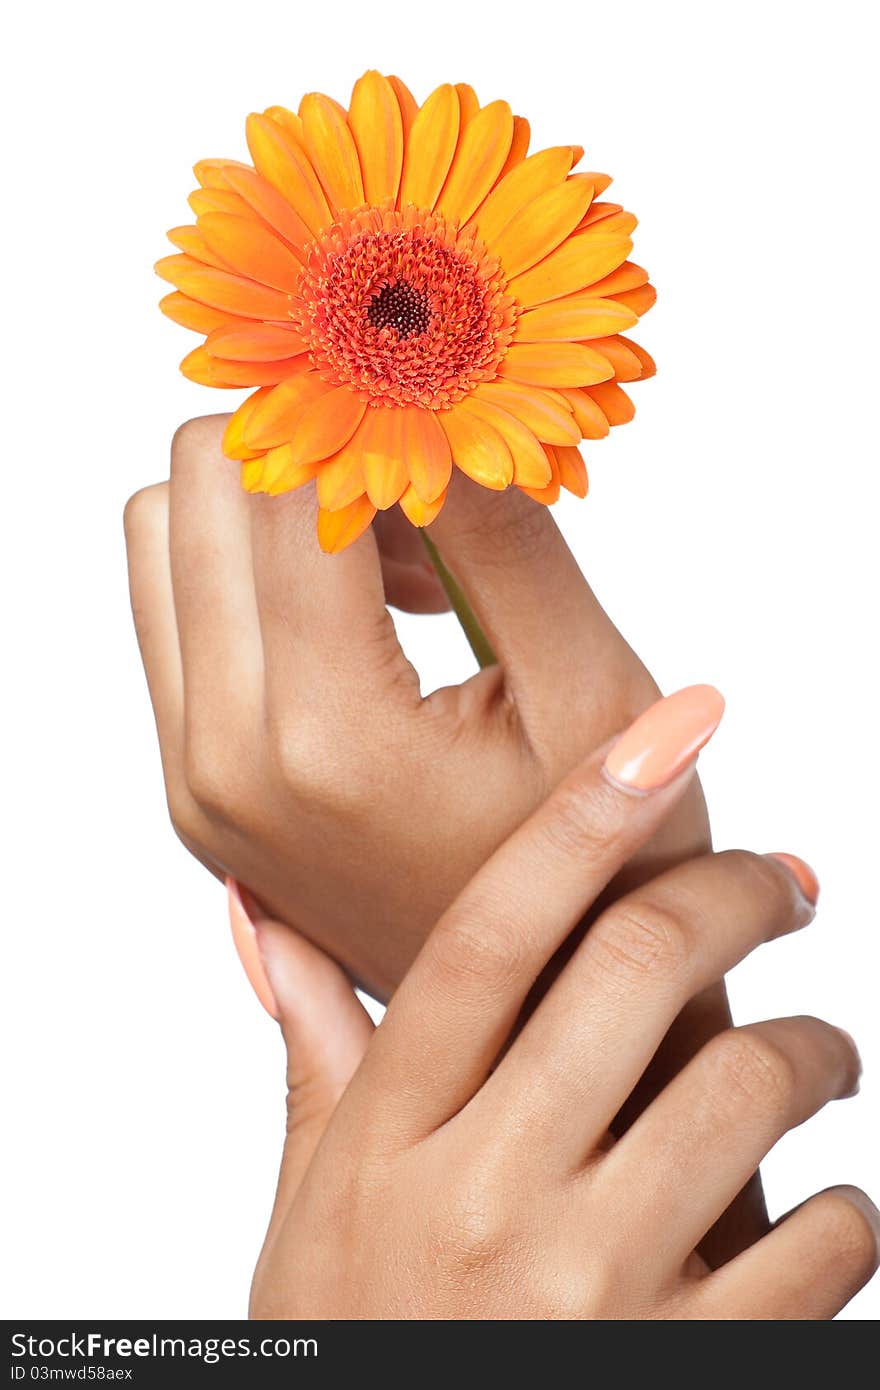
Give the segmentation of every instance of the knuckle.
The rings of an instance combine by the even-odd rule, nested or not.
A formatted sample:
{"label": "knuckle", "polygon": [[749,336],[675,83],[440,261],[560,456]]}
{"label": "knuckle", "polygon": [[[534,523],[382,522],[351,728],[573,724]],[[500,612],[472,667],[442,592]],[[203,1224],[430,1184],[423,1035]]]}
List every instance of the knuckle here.
{"label": "knuckle", "polygon": [[464,1169],[453,1175],[446,1199],[438,1205],[429,1222],[430,1238],[443,1265],[455,1277],[463,1277],[469,1281],[475,1276],[485,1276],[502,1262],[507,1253],[509,1237],[506,1221],[497,1196],[497,1185],[493,1183],[494,1173],[485,1171],[479,1162],[470,1161]]}
{"label": "knuckle", "polygon": [[199,844],[203,837],[204,824],[196,804],[187,787],[181,784],[176,780],[166,785],[166,797],[169,815],[173,827],[180,840],[188,847]]}
{"label": "knuckle", "polygon": [[860,1281],[865,1281],[872,1276],[880,1262],[877,1233],[863,1205],[867,1200],[862,1193],[852,1189],[839,1189],[822,1194],[814,1199],[823,1249],[833,1253],[836,1259],[844,1262]]}
{"label": "knuckle", "polygon": [[436,928],[430,939],[432,975],[454,993],[463,987],[471,989],[476,986],[486,991],[504,992],[521,974],[523,949],[517,933],[512,924],[474,906],[457,911]]}
{"label": "knuckle", "polygon": [[184,758],[184,772],[189,795],[201,811],[213,818],[224,818],[231,815],[230,782],[226,772],[226,762],[204,734],[194,737],[190,736],[187,740]]}
{"label": "knuckle", "polygon": [[720,1075],[719,1096],[730,1095],[736,1103],[746,1102],[751,1110],[773,1115],[787,1111],[797,1086],[797,1067],[788,1052],[756,1028],[729,1029],[707,1044],[708,1061],[713,1070]]}
{"label": "knuckle", "polygon": [[266,733],[269,757],[275,775],[286,794],[292,794],[303,807],[336,815],[349,823],[359,817],[362,812],[371,812],[375,817],[375,793],[374,768],[368,759],[350,755],[343,739],[329,737],[325,727],[306,718],[289,718],[286,714],[270,712],[267,718]]}
{"label": "knuckle", "polygon": [[184,422],[176,429],[172,439],[171,452],[172,471],[184,466],[191,457],[201,455],[208,451],[215,452],[220,448],[224,430],[230,418],[228,414],[216,414],[207,416],[195,417]]}
{"label": "knuckle", "polygon": [[323,1128],[329,1120],[341,1096],[343,1088],[335,1085],[327,1078],[317,1075],[310,1076],[289,1072],[286,1102],[287,1132],[288,1136],[308,1128]]}
{"label": "knuckle", "polygon": [[629,984],[633,979],[656,978],[676,980],[687,971],[691,957],[690,943],[685,925],[679,916],[661,903],[645,898],[636,897],[612,908],[594,928],[590,940],[600,963],[614,976]]}
{"label": "knuckle", "polygon": [[739,849],[722,852],[718,857],[732,870],[734,874],[754,895],[781,909],[789,905],[792,898],[790,878],[785,869],[775,861],[763,855],[750,851]]}
{"label": "knuckle", "polygon": [[544,818],[543,831],[545,840],[551,850],[564,856],[575,855],[598,861],[613,851],[620,836],[621,826],[620,810],[615,792],[611,787],[598,782],[586,789],[578,779],[564,784],[554,793]]}
{"label": "knuckle", "polygon": [[161,482],[144,487],[133,494],[126,503],[123,512],[123,522],[125,534],[129,541],[134,535],[167,515],[168,503],[168,482]]}
{"label": "knuckle", "polygon": [[493,500],[493,518],[491,527],[486,527],[484,499],[475,497],[473,506],[461,507],[456,519],[456,546],[481,568],[509,565],[511,556],[524,555],[533,561],[549,554],[558,540],[558,529],[554,520],[545,507],[537,507],[516,489],[511,488]]}

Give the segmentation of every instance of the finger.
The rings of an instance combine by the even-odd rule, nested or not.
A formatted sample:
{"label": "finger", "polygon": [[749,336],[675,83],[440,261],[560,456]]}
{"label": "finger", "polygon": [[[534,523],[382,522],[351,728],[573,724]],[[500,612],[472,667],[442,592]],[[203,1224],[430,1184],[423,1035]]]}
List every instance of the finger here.
{"label": "finger", "polygon": [[546,1134],[559,1165],[575,1170],[600,1141],[644,1073],[677,1016],[690,999],[724,975],[758,945],[808,924],[816,910],[788,865],[796,863],[802,879],[816,882],[805,864],[740,852],[728,852],[687,862],[624,897],[601,914],[484,1089],[479,1104],[511,1118],[509,1133],[515,1136],[527,1122],[531,1134]]}
{"label": "finger", "polygon": [[250,522],[247,497],[239,482],[239,465],[222,455],[222,438],[227,416],[213,416],[189,421],[176,432],[172,447],[170,503],[171,568],[181,648],[185,697],[185,738],[193,763],[212,768],[223,752],[229,765],[229,743],[253,725],[253,710],[262,706],[262,656],[250,550]]}
{"label": "finger", "polygon": [[288,1123],[273,1222],[283,1217],[340,1098],[361,1061],[374,1028],[341,967],[290,927],[267,919],[251,896],[230,877],[227,881],[229,913],[233,939],[247,977],[264,1008],[280,1023],[287,1053]]}
{"label": "finger", "polygon": [[647,839],[684,790],[697,753],[720,722],[724,701],[711,687],[693,687],[654,704],[606,754],[600,752],[585,762],[515,834],[500,848],[439,923],[391,1003],[366,1068],[383,1079],[389,1096],[387,1108],[406,1129],[426,1131],[459,1110],[481,1085],[498,1054],[535,979],[590,904],[641,842]]}
{"label": "finger", "polygon": [[183,674],[171,578],[169,544],[169,488],[166,482],[142,489],[131,498],[125,508],[124,519],[131,603],[136,633],[156,722],[166,787],[180,777],[183,748]]}
{"label": "finger", "polygon": [[[612,1122],[611,1131],[618,1137],[627,1131],[638,1117],[711,1038],[733,1025],[724,980],[719,980],[695,996],[676,1018],[642,1078]],[[754,1243],[770,1229],[760,1175],[756,1172],[698,1246],[698,1252],[709,1267],[715,1269]]]}
{"label": "finger", "polygon": [[316,539],[317,502],[313,488],[306,487],[277,497],[260,495],[250,498],[254,573],[264,656],[266,694],[269,711],[283,711],[301,733],[308,737],[306,722],[314,709],[314,689],[320,688],[324,713],[335,703],[341,716],[351,715],[351,691],[356,683],[362,702],[386,697],[406,679],[417,697],[418,679],[404,658],[386,607],[376,540],[370,531],[339,554],[323,554]]}
{"label": "finger", "polygon": [[450,604],[436,571],[428,556],[421,531],[415,527],[396,509],[378,513],[373,524],[379,553],[386,603],[404,611],[416,613],[441,613],[449,610]]}
{"label": "finger", "polygon": [[[502,666],[525,727],[539,745],[553,734],[547,719],[548,707],[557,712],[560,690],[589,689],[596,702],[596,714],[601,726],[602,690],[608,691],[608,713],[601,737],[610,735],[617,726],[613,712],[620,709],[619,694],[629,686],[644,687],[650,682],[640,662],[597,601],[548,509],[513,488],[502,494],[491,492],[456,474],[445,505],[430,530],[431,538],[468,598]],[[602,681],[597,689],[596,670],[602,670]]]}
{"label": "finger", "polygon": [[831,1320],[871,1278],[880,1264],[880,1213],[867,1196],[857,1188],[841,1186],[819,1193],[787,1216],[755,1246],[700,1283],[697,1297],[706,1318],[741,1320]]}
{"label": "finger", "polygon": [[620,1207],[618,1221],[638,1228],[643,1242],[646,1217],[656,1236],[644,1258],[656,1264],[658,1277],[677,1271],[779,1139],[833,1099],[852,1095],[859,1073],[859,1059],[847,1034],[815,1018],[790,1018],[730,1030],[711,1041],[645,1112],[603,1161],[599,1185],[613,1204],[616,1194],[638,1191],[641,1199],[636,1209]]}

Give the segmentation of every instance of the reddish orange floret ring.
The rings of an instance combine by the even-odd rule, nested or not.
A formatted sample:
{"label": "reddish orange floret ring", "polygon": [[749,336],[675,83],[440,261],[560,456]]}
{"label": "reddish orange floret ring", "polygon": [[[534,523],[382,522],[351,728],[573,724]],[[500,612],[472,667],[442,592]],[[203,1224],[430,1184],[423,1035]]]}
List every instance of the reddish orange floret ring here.
{"label": "reddish orange floret ring", "polygon": [[195,169],[199,186],[189,198],[196,222],[168,233],[177,253],[160,261],[156,269],[175,289],[161,303],[165,313],[203,339],[181,364],[185,375],[202,384],[253,390],[231,417],[223,442],[248,491],[278,495],[314,481],[318,503],[318,540],[332,554],[357,541],[379,511],[398,505],[411,524],[427,528],[442,509],[454,469],[492,490],[517,487],[538,503],[553,504],[563,488],[583,497],[588,475],[578,447],[633,417],[627,386],[654,373],[652,358],[626,334],[655,300],[646,271],[629,259],[636,217],[601,197],[611,180],[604,174],[574,172],[584,151],[566,144],[529,154],[529,124],[501,100],[481,106],[471,87],[443,83],[420,106],[400,79],[369,71],[355,83],[348,108],[317,92],[305,96],[296,112],[276,106],[246,121],[251,164],[222,159],[202,161]]}
{"label": "reddish orange floret ring", "polygon": [[312,248],[289,313],[317,371],[329,383],[367,393],[371,406],[418,406],[434,410],[451,406],[496,374],[514,332],[516,304],[506,292],[502,268],[478,243],[474,233],[451,231],[441,217],[409,206],[404,211],[368,209],[337,222]]}

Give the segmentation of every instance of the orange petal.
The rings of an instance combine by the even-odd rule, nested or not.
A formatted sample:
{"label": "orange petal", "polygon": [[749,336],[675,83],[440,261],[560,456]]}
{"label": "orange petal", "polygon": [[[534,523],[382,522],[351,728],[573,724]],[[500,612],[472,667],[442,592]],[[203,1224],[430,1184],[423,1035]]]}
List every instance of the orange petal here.
{"label": "orange petal", "polygon": [[198,216],[210,212],[225,212],[240,216],[249,214],[248,205],[238,193],[230,188],[218,189],[205,189],[199,188],[191,193],[187,200],[194,213]]}
{"label": "orange petal", "polygon": [[454,86],[459,97],[460,109],[460,124],[462,128],[476,115],[479,109],[479,102],[474,88],[467,83],[458,83]]}
{"label": "orange petal", "polygon": [[[613,180],[608,174],[593,171],[584,171],[583,176],[589,180],[593,185],[596,198],[600,197],[603,192],[608,188]],[[581,149],[581,158],[584,152]]]}
{"label": "orange petal", "polygon": [[513,120],[513,135],[509,153],[499,175],[499,179],[504,177],[511,170],[522,162],[526,157],[530,141],[531,132],[528,120],[522,116],[514,115]]}
{"label": "orange petal", "polygon": [[599,281],[593,283],[589,288],[589,294],[607,297],[644,285],[649,280],[649,272],[631,261],[625,261],[622,265]]}
{"label": "orange petal", "polygon": [[321,461],[334,455],[347,444],[363,419],[367,404],[345,385],[331,389],[307,404],[297,421],[295,432],[291,440],[296,464],[303,465]]}
{"label": "orange petal", "polygon": [[303,352],[305,345],[294,330],[272,324],[240,323],[236,326],[224,321],[223,325],[209,334],[205,345],[210,355],[234,361],[271,362],[285,359]]}
{"label": "orange petal", "polygon": [[551,469],[546,452],[533,433],[514,415],[495,404],[472,395],[468,398],[467,409],[469,413],[484,421],[502,437],[512,456],[514,467],[513,483],[540,488],[545,486],[551,481]]}
{"label": "orange petal", "polygon": [[656,363],[649,353],[637,343],[626,337],[621,337],[620,342],[624,345],[639,359],[642,368],[640,380],[644,380],[656,375]]}
{"label": "orange petal", "polygon": [[609,202],[595,201],[584,218],[582,225],[585,228],[623,211],[623,205]]}
{"label": "orange petal", "polygon": [[608,421],[609,425],[615,426],[631,421],[635,413],[633,404],[626,392],[614,382],[606,382],[587,388],[588,393],[600,408]]}
{"label": "orange petal", "polygon": [[289,299],[287,295],[234,274],[203,265],[183,254],[163,258],[155,266],[157,274],[190,297],[211,307],[244,317],[282,321],[288,317]]}
{"label": "orange petal", "polygon": [[573,415],[548,392],[516,382],[497,379],[478,386],[473,393],[475,399],[484,400],[499,406],[523,422],[541,443],[574,444],[581,436]]}
{"label": "orange petal", "polygon": [[308,369],[280,385],[262,400],[244,425],[244,443],[252,449],[266,449],[288,442],[292,439],[300,417],[307,405],[332,389],[318,374]]}
{"label": "orange petal", "polygon": [[362,176],[364,196],[367,203],[377,205],[387,198],[397,199],[403,160],[403,126],[399,102],[390,82],[377,71],[368,71],[355,84],[350,102],[349,122],[357,150]]}
{"label": "orange petal", "polygon": [[257,405],[268,395],[272,388],[267,387],[256,391],[243,402],[232,415],[225,429],[222,446],[225,456],[234,460],[245,461],[262,456],[262,451],[250,449],[244,442],[244,426],[252,415]]}
{"label": "orange petal", "polygon": [[624,238],[604,238],[580,235],[571,237],[543,260],[511,281],[507,290],[526,308],[577,292],[614,269],[625,260],[632,248],[631,240]]}
{"label": "orange petal", "polygon": [[631,236],[639,222],[635,215],[625,211],[617,205],[594,203],[589,212],[583,220],[582,227],[588,230],[594,229],[593,234],[608,236]]}
{"label": "orange petal", "polygon": [[348,506],[365,492],[362,452],[359,440],[366,421],[366,416],[350,439],[337,454],[323,461],[317,474],[317,496],[320,507],[332,511]]}
{"label": "orange petal", "polygon": [[656,301],[657,295],[656,289],[651,284],[646,284],[641,287],[626,291],[614,296],[618,301],[628,307],[640,317],[650,309]]}
{"label": "orange petal", "polygon": [[355,541],[366,531],[376,514],[376,509],[365,495],[346,507],[335,511],[318,510],[317,535],[321,550],[328,554],[337,554]]}
{"label": "orange petal", "polygon": [[508,350],[499,369],[500,375],[534,385],[549,387],[572,387],[589,385],[613,378],[613,369],[601,354],[579,343],[527,344],[513,344]]}
{"label": "orange petal", "polygon": [[494,490],[503,490],[513,482],[513,459],[503,437],[479,415],[468,407],[468,397],[449,409],[439,412],[440,423],[449,441],[454,463],[464,473],[478,483]]}
{"label": "orange petal", "polygon": [[589,345],[602,354],[614,368],[614,379],[623,383],[640,379],[642,374],[642,364],[640,359],[618,335],[592,339]]}
{"label": "orange petal", "polygon": [[285,444],[268,451],[264,457],[260,490],[274,497],[296,489],[311,481],[315,476],[320,466],[318,462],[303,464],[297,460],[293,444]]}
{"label": "orange petal", "polygon": [[445,183],[436,206],[447,218],[466,222],[485,198],[496,181],[507,158],[512,141],[513,117],[507,101],[495,101],[479,111],[463,130]]}
{"label": "orange petal", "polygon": [[399,505],[409,521],[416,527],[422,528],[431,524],[442,508],[446,499],[446,494],[445,490],[429,504],[423,501],[416,491],[415,486],[411,485],[404,492],[399,500]]}
{"label": "orange petal", "polygon": [[277,189],[253,169],[245,167],[229,171],[228,177],[244,205],[254,211],[295,249],[301,252],[314,238],[306,224]]}
{"label": "orange petal", "polygon": [[560,146],[538,152],[507,173],[489,194],[470,220],[476,227],[480,238],[490,251],[494,251],[496,241],[512,219],[525,207],[547,190],[561,183],[571,168],[572,147]]}
{"label": "orange petal", "polygon": [[203,188],[222,190],[228,188],[227,171],[231,168],[238,168],[245,167],[237,161],[222,159],[205,159],[197,162],[193,167],[193,172],[198,182]]}
{"label": "orange petal", "polygon": [[586,467],[579,449],[572,447],[564,448],[556,447],[555,452],[559,470],[559,478],[561,486],[576,496],[582,498],[586,496],[588,491],[588,477]]}
{"label": "orange petal", "polygon": [[310,93],[303,98],[300,107],[305,147],[332,207],[343,209],[359,207],[364,204],[364,189],[357,149],[345,116],[337,104],[320,93]]}
{"label": "orange petal", "polygon": [[430,504],[445,491],[451,477],[452,461],[449,443],[434,411],[412,407],[401,412],[403,420],[403,454],[407,462],[409,480],[418,495],[425,504]]}
{"label": "orange petal", "polygon": [[388,80],[397,97],[400,108],[403,127],[404,141],[407,141],[418,109],[418,105],[412,93],[403,81],[395,75],[389,75]]}
{"label": "orange petal", "polygon": [[637,316],[625,306],[614,300],[582,295],[574,295],[553,301],[525,312],[517,322],[514,341],[518,342],[573,341],[603,337],[627,328],[637,322]]}
{"label": "orange petal", "polygon": [[246,131],[248,146],[257,170],[289,203],[293,209],[313,234],[317,234],[332,222],[332,216],[319,181],[304,149],[294,140],[287,136],[281,126],[265,116],[253,114],[247,118]]}
{"label": "orange petal", "polygon": [[543,488],[522,487],[521,490],[535,501],[543,505],[552,505],[558,500],[560,492],[560,476],[556,450],[555,446],[546,445],[546,452],[551,471],[551,481]]}
{"label": "orange petal", "polygon": [[210,250],[221,257],[232,269],[251,279],[285,293],[295,292],[300,276],[301,264],[279,237],[263,224],[252,217],[238,217],[223,213],[209,213],[199,219],[199,228]]}
{"label": "orange petal", "polygon": [[460,105],[458,95],[453,86],[444,84],[433,91],[415,117],[406,145],[398,204],[402,208],[411,203],[418,208],[432,210],[445,180],[457,145],[460,120]]}
{"label": "orange petal", "polygon": [[279,105],[274,105],[265,109],[263,114],[274,122],[290,137],[302,147],[304,144],[302,124],[299,116],[287,108]]}
{"label": "orange petal", "polygon": [[189,379],[200,384],[214,387],[231,388],[244,386],[275,385],[301,370],[300,358],[269,362],[240,362],[221,360],[211,355],[204,346],[199,346],[187,355],[180,364],[180,370]]}
{"label": "orange petal", "polygon": [[598,404],[586,390],[565,388],[562,393],[571,406],[574,414],[574,418],[583,437],[589,439],[596,439],[604,437],[609,433],[610,426],[606,417]]}
{"label": "orange petal", "polygon": [[370,503],[379,510],[387,510],[398,500],[409,484],[406,459],[404,453],[403,412],[395,407],[375,407],[368,411],[358,438],[366,490]]}
{"label": "orange petal", "polygon": [[242,488],[250,494],[262,492],[263,465],[264,455],[261,454],[241,463],[240,477]]}
{"label": "orange petal", "polygon": [[162,298],[159,305],[160,310],[170,319],[184,327],[207,335],[216,329],[237,324],[242,325],[253,321],[238,318],[193,300],[176,291]]}
{"label": "orange petal", "polygon": [[179,227],[173,228],[167,232],[168,239],[178,250],[199,261],[203,264],[210,265],[218,269],[229,270],[233,268],[209,248],[198,226],[187,225]]}
{"label": "orange petal", "polygon": [[519,211],[492,245],[492,251],[500,259],[508,277],[513,277],[528,269],[554,251],[573,231],[593,196],[593,187],[579,175],[572,175],[564,182],[548,189]]}

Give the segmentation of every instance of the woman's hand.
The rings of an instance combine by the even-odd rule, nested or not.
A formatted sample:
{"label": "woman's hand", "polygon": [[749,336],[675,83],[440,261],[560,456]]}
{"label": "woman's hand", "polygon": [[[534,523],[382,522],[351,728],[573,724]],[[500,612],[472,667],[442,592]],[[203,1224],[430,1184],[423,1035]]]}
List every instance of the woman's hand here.
{"label": "woman's hand", "polygon": [[255,937],[265,971],[263,998],[280,1019],[288,1054],[289,1126],[276,1203],[252,1289],[252,1314],[261,1318],[646,1319],[828,1319],[869,1279],[878,1262],[878,1213],[862,1192],[839,1187],[812,1198],[747,1251],[711,1273],[694,1249],[779,1138],[832,1099],[854,1093],[860,1065],[850,1037],[815,1018],[782,1019],[721,1033],[699,1052],[616,1143],[608,1130],[683,1005],[760,944],[805,925],[813,917],[816,882],[807,866],[790,856],[706,855],[662,874],[602,911],[524,1027],[512,1034],[533,983],[579,919],[685,795],[694,753],[712,731],[709,695],[685,691],[655,706],[610,749],[592,756],[496,853],[436,926],[374,1035],[341,970],[286,927],[258,918]]}
{"label": "woman's hand", "polygon": [[[549,512],[516,492],[492,496],[459,475],[431,534],[467,594],[499,658],[498,666],[422,700],[416,674],[402,655],[385,599],[424,610],[444,606],[416,533],[385,532],[381,558],[372,534],[338,557],[322,556],[314,540],[314,499],[309,489],[279,498],[247,497],[220,444],[225,417],[210,417],[185,425],[173,443],[171,481],[137,494],[126,511],[133,610],[156,717],[171,816],[182,839],[212,871],[241,879],[273,916],[293,922],[381,998],[390,995],[432,925],[485,859],[573,766],[656,697],[656,686],[592,595]],[[708,827],[697,783],[629,872],[630,880],[708,848]]]}

